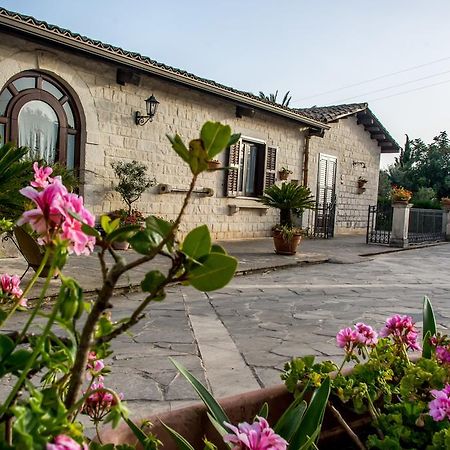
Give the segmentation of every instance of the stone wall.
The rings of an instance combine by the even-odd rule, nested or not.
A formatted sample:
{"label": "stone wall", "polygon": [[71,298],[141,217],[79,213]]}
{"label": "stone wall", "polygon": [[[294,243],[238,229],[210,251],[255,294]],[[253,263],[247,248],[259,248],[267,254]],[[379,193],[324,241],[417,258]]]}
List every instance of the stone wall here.
{"label": "stone wall", "polygon": [[[377,198],[380,157],[380,149],[376,140],[372,140],[369,133],[365,131],[363,125],[358,125],[356,117],[352,116],[330,124],[331,128],[325,132],[324,138],[312,137],[310,141],[310,150],[308,183],[313,193],[316,193],[319,158],[320,153],[337,157],[336,194],[337,199],[335,233],[362,233],[366,231],[367,222],[368,206],[376,204]],[[358,188],[358,177],[368,180],[363,191]]]}
{"label": "stone wall", "polygon": [[[198,136],[201,125],[208,120],[229,124],[234,132],[239,132],[248,137],[265,141],[268,145],[278,147],[277,167],[287,166],[293,172],[291,179],[301,179],[304,137],[296,123],[273,115],[258,111],[254,118],[235,118],[235,103],[149,75],[142,75],[139,87],[131,85],[121,86],[116,83],[116,65],[58,50],[36,43],[5,35],[0,41],[0,89],[9,78],[24,70],[41,70],[58,77],[73,88],[79,98],[86,121],[86,144],[81,155],[81,166],[83,170],[82,189],[87,204],[97,215],[123,206],[119,198],[112,190],[114,178],[110,163],[117,160],[138,160],[148,165],[150,175],[156,177],[158,183],[163,183],[179,188],[187,188],[190,180],[188,168],[173,152],[165,135],[179,133],[187,141]],[[201,223],[207,223],[216,239],[268,236],[277,218],[276,210],[261,215],[259,210],[242,209],[234,215],[229,215],[228,205],[237,203],[236,199],[224,197],[225,174],[221,171],[202,174],[198,182],[199,187],[215,189],[212,197],[195,195],[186,215],[186,227],[191,228]],[[151,188],[135,206],[147,214],[155,214],[173,220],[183,201],[182,193],[158,194],[156,188]],[[161,104],[153,122],[141,127],[134,124],[135,110],[145,111],[145,100],[152,92]],[[253,205],[255,200],[239,199],[239,204],[245,206]],[[225,155],[219,155],[224,163]]]}

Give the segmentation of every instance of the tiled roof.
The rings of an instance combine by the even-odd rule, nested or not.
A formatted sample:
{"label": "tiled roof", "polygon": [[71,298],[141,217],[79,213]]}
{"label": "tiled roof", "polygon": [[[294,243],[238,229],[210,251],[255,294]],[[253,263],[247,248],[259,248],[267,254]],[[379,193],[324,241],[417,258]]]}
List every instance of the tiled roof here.
{"label": "tiled roof", "polygon": [[399,151],[400,147],[381,123],[369,108],[367,103],[356,103],[352,104],[347,104],[319,107],[315,106],[310,108],[305,108],[297,109],[298,112],[312,119],[327,123],[333,122],[352,115],[357,115],[358,123],[363,125],[370,134],[372,138],[377,140],[381,148],[381,153],[395,153]]}
{"label": "tiled roof", "polygon": [[202,78],[188,72],[161,63],[135,52],[131,52],[115,46],[95,40],[71,31],[19,13],[10,11],[0,7],[0,29],[4,27],[8,29],[57,43],[76,50],[85,52],[161,76],[232,100],[244,104],[249,105],[289,118],[320,129],[330,128],[321,122],[296,110],[262,99],[251,93],[232,88],[208,79]]}
{"label": "tiled roof", "polygon": [[315,106],[310,108],[305,108],[295,109],[300,113],[304,115],[313,119],[318,120],[325,123],[334,121],[338,119],[358,112],[364,110],[368,107],[368,103],[355,103],[353,104],[346,104],[329,106],[319,107]]}

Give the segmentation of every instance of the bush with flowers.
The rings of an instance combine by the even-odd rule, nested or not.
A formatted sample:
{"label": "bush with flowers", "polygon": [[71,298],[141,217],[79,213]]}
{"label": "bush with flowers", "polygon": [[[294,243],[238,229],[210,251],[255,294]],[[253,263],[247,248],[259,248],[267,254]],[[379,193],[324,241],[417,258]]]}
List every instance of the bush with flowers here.
{"label": "bush with flowers", "polygon": [[[18,220],[18,225],[29,227],[45,250],[41,265],[27,285],[21,288],[17,276],[5,274],[1,276],[0,327],[4,331],[13,315],[24,306],[27,295],[46,265],[51,265],[35,308],[30,309],[23,328],[14,332],[0,331],[0,378],[9,378],[11,387],[0,405],[0,449],[69,450],[130,450],[136,446],[105,444],[92,441],[85,436],[79,415],[87,415],[96,426],[110,422],[114,427],[123,419],[130,426],[144,449],[156,449],[160,444],[156,436],[146,434],[127,418],[128,412],[122,400],[122,395],[109,389],[105,380],[108,370],[103,361],[111,352],[110,343],[116,337],[128,331],[145,316],[145,312],[152,302],[164,300],[166,288],[175,283],[189,285],[201,291],[212,291],[225,286],[234,275],[237,263],[221,246],[212,243],[208,228],[203,224],[190,231],[182,242],[178,239],[177,232],[199,175],[207,169],[207,162],[239,139],[239,135],[232,135],[230,127],[208,121],[202,128],[199,137],[185,145],[179,135],[168,137],[174,150],[189,167],[192,175],[189,189],[176,219],[172,222],[153,216],[147,217],[144,223],[121,225],[107,216],[101,217],[102,234],[94,228],[95,217],[85,208],[82,197],[68,191],[59,176],[55,176],[51,168],[34,164],[34,180],[19,192],[34,205]],[[147,295],[130,316],[115,322],[109,313],[114,304],[113,289],[123,274],[162,254],[172,262],[166,273],[156,269],[148,270],[141,283],[141,288]],[[93,301],[87,301],[78,282],[63,272],[69,254],[86,255],[94,251],[95,244],[98,248],[102,282]],[[244,425],[227,425],[233,436],[227,438],[230,447],[258,449],[267,448],[282,449],[283,438],[274,436],[266,422],[262,419],[252,426],[247,436],[260,435],[259,444],[240,436],[249,428]],[[51,280],[57,273],[61,282],[59,293],[49,312],[44,314],[41,310]],[[112,248],[114,241],[127,241],[139,256],[129,262]],[[39,315],[45,320],[37,333],[35,321]],[[108,264],[106,254],[112,255],[113,263]]]}
{"label": "bush with flowers", "polygon": [[[431,303],[425,297],[423,312],[423,331],[421,339],[412,317],[395,315],[387,319],[383,328],[378,334],[371,326],[361,323],[340,330],[336,337],[337,345],[344,350],[344,358],[340,367],[330,361],[315,364],[313,357],[296,358],[287,363],[282,377],[290,391],[296,392],[301,385],[319,386],[332,374],[330,405],[340,416],[340,421],[351,430],[351,424],[346,424],[343,417],[348,410],[361,414],[369,414],[372,420],[370,428],[356,433],[349,432],[349,436],[354,442],[354,448],[389,449],[422,449],[433,450],[450,448],[450,338],[437,332]],[[422,352],[411,357],[409,351]],[[352,365],[351,369],[343,369],[348,362]]]}
{"label": "bush with flowers", "polygon": [[412,196],[412,192],[400,186],[393,186],[390,193],[391,200],[394,202],[399,201],[404,201],[408,202],[411,200]]}

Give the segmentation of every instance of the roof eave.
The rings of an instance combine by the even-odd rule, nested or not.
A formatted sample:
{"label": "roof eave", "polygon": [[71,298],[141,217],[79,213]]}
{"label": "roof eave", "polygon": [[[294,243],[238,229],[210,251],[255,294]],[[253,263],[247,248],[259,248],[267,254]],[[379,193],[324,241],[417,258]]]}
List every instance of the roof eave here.
{"label": "roof eave", "polygon": [[19,32],[28,36],[37,37],[46,41],[55,43],[97,57],[123,65],[137,69],[141,71],[167,79],[243,104],[284,117],[308,126],[319,129],[329,129],[330,127],[322,122],[299,115],[293,111],[247,97],[236,92],[232,92],[198,79],[193,79],[187,76],[159,67],[154,66],[147,62],[134,59],[126,55],[120,55],[99,47],[85,43],[69,37],[55,34],[44,28],[40,28],[32,24],[18,21],[12,18],[0,15],[0,27],[4,27],[11,30],[16,33]]}

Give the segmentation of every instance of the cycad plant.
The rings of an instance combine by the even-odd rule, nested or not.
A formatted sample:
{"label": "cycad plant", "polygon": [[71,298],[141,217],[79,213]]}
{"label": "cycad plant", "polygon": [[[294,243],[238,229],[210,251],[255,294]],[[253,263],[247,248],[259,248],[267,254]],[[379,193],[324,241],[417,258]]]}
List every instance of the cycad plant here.
{"label": "cycad plant", "polygon": [[5,217],[12,219],[16,219],[22,214],[24,207],[24,197],[18,192],[21,188],[26,186],[32,178],[32,161],[22,159],[27,155],[29,149],[26,147],[16,147],[13,143],[8,143],[0,147],[0,218]]}
{"label": "cycad plant", "polygon": [[298,215],[302,213],[306,209],[313,209],[315,206],[315,201],[309,188],[307,187],[290,182],[279,185],[274,184],[264,190],[263,196],[258,200],[263,204],[270,207],[276,208],[280,210],[280,221],[279,225],[283,228],[292,228],[293,224],[292,220],[293,214]]}

